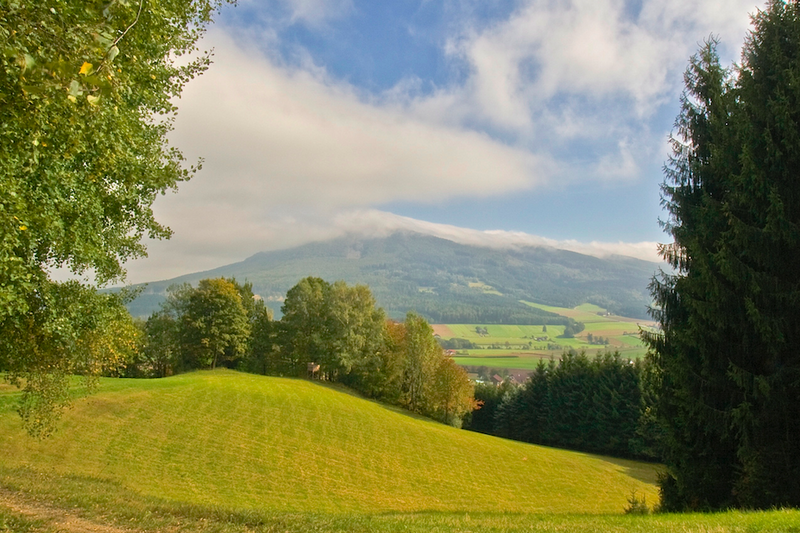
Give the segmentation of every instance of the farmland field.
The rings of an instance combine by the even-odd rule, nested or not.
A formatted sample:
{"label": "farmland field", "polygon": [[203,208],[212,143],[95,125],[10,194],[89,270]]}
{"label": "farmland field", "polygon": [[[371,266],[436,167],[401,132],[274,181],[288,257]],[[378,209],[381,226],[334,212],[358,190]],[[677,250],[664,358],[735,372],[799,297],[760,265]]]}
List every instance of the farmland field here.
{"label": "farmland field", "polygon": [[[564,332],[564,326],[551,325],[545,326],[508,325],[462,324],[438,324],[433,326],[434,332],[444,339],[461,338],[476,344],[478,348],[459,350],[455,361],[462,366],[484,366],[492,368],[511,368],[523,370],[533,370],[541,359],[557,358],[565,349],[584,350],[590,355],[608,350],[619,351],[622,356],[634,359],[643,356],[647,351],[639,337],[639,329],[652,330],[654,322],[608,315],[604,309],[592,304],[584,304],[571,309],[524,302],[528,305],[571,318],[584,324],[585,329],[573,338],[559,338]],[[590,343],[589,334],[595,339],[601,337],[608,340],[608,344]],[[511,356],[505,359],[494,358],[502,355]],[[482,333],[484,327],[487,333]]]}
{"label": "farmland field", "polygon": [[66,414],[57,435],[47,441],[34,441],[22,432],[14,407],[18,392],[0,385],[0,531],[38,533],[101,531],[107,533],[154,531],[166,532],[251,533],[315,531],[319,532],[536,531],[622,531],[687,532],[791,531],[800,521],[797,511],[708,515],[622,516],[622,510],[632,490],[655,502],[654,480],[659,466],[519,443],[452,428],[358,397],[348,391],[302,380],[264,377],[225,371],[193,373],[159,380],[103,379],[99,394],[80,400]]}

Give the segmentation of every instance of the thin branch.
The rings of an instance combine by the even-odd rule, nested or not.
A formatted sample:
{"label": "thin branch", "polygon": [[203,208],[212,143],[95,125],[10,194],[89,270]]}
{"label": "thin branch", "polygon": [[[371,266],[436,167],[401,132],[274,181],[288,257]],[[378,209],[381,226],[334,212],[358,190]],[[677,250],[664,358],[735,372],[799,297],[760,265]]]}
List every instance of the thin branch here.
{"label": "thin branch", "polygon": [[96,71],[98,74],[106,65],[106,61],[112,48],[116,47],[116,46],[139,21],[141,14],[143,10],[144,0],[140,0],[140,4],[138,9],[137,14],[134,20],[123,32],[108,48],[101,62]]}
{"label": "thin branch", "polygon": [[144,0],[140,0],[139,8],[135,19],[124,31],[112,44],[109,49],[106,53],[106,57],[110,49],[117,45],[125,36],[138,22],[140,18],[143,8]]}

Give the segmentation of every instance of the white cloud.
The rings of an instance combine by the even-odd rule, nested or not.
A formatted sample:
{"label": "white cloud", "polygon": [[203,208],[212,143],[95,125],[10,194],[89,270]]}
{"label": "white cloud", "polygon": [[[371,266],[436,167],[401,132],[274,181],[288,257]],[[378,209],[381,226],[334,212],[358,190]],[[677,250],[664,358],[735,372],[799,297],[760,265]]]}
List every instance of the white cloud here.
{"label": "white cloud", "polygon": [[[142,280],[144,268],[153,273],[165,267],[163,277],[217,266],[277,245],[288,246],[308,238],[304,231],[320,232],[337,212],[395,201],[438,202],[458,196],[485,197],[528,189],[546,183],[553,172],[548,158],[502,144],[483,134],[414,118],[393,104],[368,102],[349,85],[328,79],[322,70],[290,69],[276,65],[257,51],[236,44],[226,35],[216,30],[203,45],[215,47],[215,64],[206,74],[188,84],[179,103],[178,119],[171,140],[190,160],[204,157],[203,169],[190,181],[180,185],[180,193],[156,199],[154,208],[157,219],[172,228],[176,234],[170,242],[149,244],[151,258],[131,265],[129,280]],[[162,254],[177,258],[167,260],[158,267]]]}
{"label": "white cloud", "polygon": [[618,146],[618,152],[607,154],[601,157],[596,167],[597,174],[603,177],[607,177],[613,179],[635,179],[639,173],[639,168],[631,151],[630,142],[627,138],[619,141]]}
{"label": "white cloud", "polygon": [[[583,117],[591,125],[600,112],[609,128],[624,129],[623,123],[650,117],[664,104],[676,102],[687,60],[697,50],[699,43],[713,33],[721,37],[723,62],[736,59],[749,23],[749,15],[758,3],[751,0],[643,0],[639,13],[633,12],[632,3],[621,0],[575,0],[559,2],[548,0],[523,0],[511,17],[486,27],[475,29],[477,23],[465,24],[462,33],[451,38],[446,48],[451,56],[464,62],[470,72],[465,84],[440,90],[427,101],[416,101],[412,104],[427,114],[433,106],[441,113],[467,121],[481,120],[488,126],[522,134],[534,132],[558,132],[561,117]],[[611,100],[616,116],[603,115],[601,108]],[[576,131],[575,123],[567,133]]]}
{"label": "white cloud", "polygon": [[411,231],[435,236],[463,244],[493,248],[515,248],[531,246],[542,246],[573,251],[578,253],[600,257],[607,257],[611,255],[624,255],[650,261],[660,261],[657,251],[657,243],[651,242],[628,243],[622,242],[602,242],[594,241],[585,243],[574,240],[559,240],[547,238],[523,232],[499,230],[477,230],[450,225],[427,222],[376,210],[360,210],[340,214],[334,220],[333,226],[340,231],[335,235],[354,234],[376,237],[386,236],[398,231]]}
{"label": "white cloud", "polygon": [[[508,19],[489,25],[467,24],[448,41],[449,58],[466,66],[467,77],[458,83],[420,97],[421,80],[407,79],[382,95],[367,95],[346,83],[332,79],[308,57],[291,69],[214,29],[205,44],[216,46],[214,67],[186,87],[173,140],[190,158],[205,157],[204,170],[175,195],[156,200],[156,217],[176,230],[172,241],[150,245],[152,259],[132,264],[130,281],[169,277],[236,261],[258,251],[286,247],[367,227],[375,230],[401,226],[477,242],[527,243],[564,247],[585,253],[618,253],[656,260],[654,243],[583,243],[551,240],[512,232],[480,232],[397,217],[368,208],[392,201],[438,202],[458,196],[481,197],[514,193],[560,180],[633,180],[653,157],[664,160],[666,131],[653,130],[649,119],[667,102],[677,102],[684,66],[701,41],[713,32],[723,38],[722,61],[735,60],[755,5],[753,0],[644,0],[638,13],[622,0],[523,0]],[[276,0],[286,7],[289,18],[280,23],[320,26],[353,10],[351,0]],[[595,149],[584,155],[569,147],[576,140]],[[270,30],[261,44],[278,41],[280,33]],[[482,128],[510,141],[508,145],[480,132]]]}
{"label": "white cloud", "polygon": [[390,106],[365,103],[352,87],[304,70],[279,68],[255,52],[244,50],[218,32],[211,37],[215,45],[215,66],[202,77],[188,85],[182,97],[174,141],[188,155],[202,155],[206,161],[202,174],[182,190],[180,203],[201,199],[239,203],[259,199],[266,208],[294,208],[295,204],[325,209],[398,200],[436,200],[454,196],[489,196],[530,187],[547,180],[547,158],[507,146],[477,132],[438,125],[416,119]]}

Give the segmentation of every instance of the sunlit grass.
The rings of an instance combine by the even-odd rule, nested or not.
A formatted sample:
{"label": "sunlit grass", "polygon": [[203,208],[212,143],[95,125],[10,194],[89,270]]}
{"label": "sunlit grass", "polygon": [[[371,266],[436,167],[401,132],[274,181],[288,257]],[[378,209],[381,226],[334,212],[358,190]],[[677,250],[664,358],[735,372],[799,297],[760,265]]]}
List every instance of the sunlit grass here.
{"label": "sunlit grass", "polygon": [[26,466],[62,475],[100,476],[147,495],[196,504],[297,512],[311,508],[323,512],[410,511],[459,511],[472,509],[479,497],[481,510],[509,512],[620,512],[632,487],[654,499],[656,466],[617,460],[514,442],[456,429],[316,383],[300,380],[262,377],[227,371],[194,373],[161,380],[103,380],[101,392],[77,403],[67,414],[57,435],[44,442],[33,441],[20,430],[17,416],[8,404],[0,415],[3,434],[0,451],[5,467]]}
{"label": "sunlit grass", "polygon": [[[482,495],[476,495],[473,510],[460,512],[391,512],[323,513],[311,508],[301,512],[283,512],[271,510],[245,509],[167,501],[151,496],[144,496],[119,484],[98,478],[74,476],[62,477],[45,473],[36,473],[28,469],[8,469],[0,467],[0,484],[15,490],[24,490],[23,497],[35,500],[98,524],[112,524],[123,530],[134,528],[139,531],[225,533],[295,533],[313,531],[321,533],[347,532],[380,533],[474,532],[611,533],[788,533],[800,531],[800,511],[788,510],[765,512],[635,516],[582,513],[571,514],[486,512],[481,510]],[[29,533],[66,533],[63,529],[41,520],[31,520],[12,512],[5,512],[0,501],[0,532]]]}
{"label": "sunlit grass", "polygon": [[[621,512],[632,489],[655,504],[655,465],[613,459],[513,442],[450,428],[318,383],[217,371],[196,373],[160,380],[103,380],[99,394],[78,402],[67,414],[57,436],[45,442],[33,441],[22,432],[12,401],[17,393],[5,386],[0,389],[0,486],[20,496],[89,520],[146,531],[257,532],[443,532],[447,531],[502,532],[649,532],[726,533],[799,531],[800,514],[795,511],[685,515],[624,516]],[[59,529],[51,523],[16,514],[0,502],[0,532],[53,533]]]}

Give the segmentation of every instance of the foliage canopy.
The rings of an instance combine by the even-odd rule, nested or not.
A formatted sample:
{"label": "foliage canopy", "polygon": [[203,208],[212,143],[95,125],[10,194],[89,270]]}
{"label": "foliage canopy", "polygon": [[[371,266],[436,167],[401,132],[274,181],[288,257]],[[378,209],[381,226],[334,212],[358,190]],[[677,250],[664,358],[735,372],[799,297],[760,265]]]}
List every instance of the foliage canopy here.
{"label": "foliage canopy", "polygon": [[[99,284],[124,278],[123,261],[145,254],[142,237],[165,238],[171,233],[154,219],[151,207],[155,197],[189,178],[196,168],[186,168],[181,153],[166,142],[175,109],[173,102],[186,82],[209,66],[208,54],[178,63],[177,58],[196,51],[196,43],[223,0],[127,0],[66,2],[62,0],[0,0],[0,240],[0,328],[4,352],[0,369],[48,386],[28,388],[42,400],[55,394],[57,404],[66,400],[64,370],[93,372],[97,365],[80,365],[74,343],[105,331],[73,315],[99,313],[115,299],[93,295],[94,287],[54,284],[49,274],[54,267],[64,267],[77,274],[91,274]],[[116,362],[95,350],[100,366]],[[42,342],[26,347],[32,336]]]}

